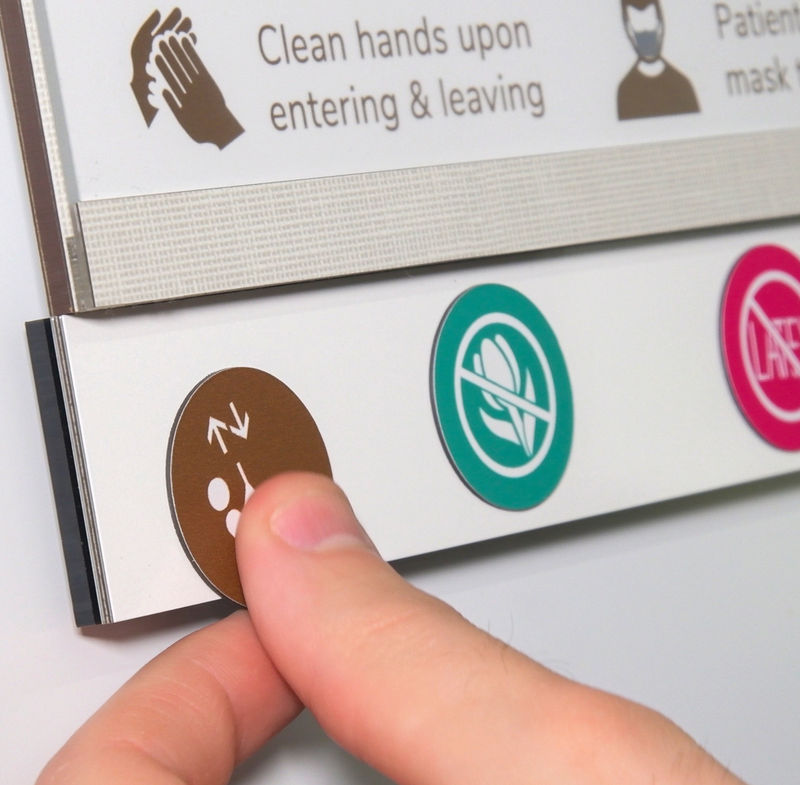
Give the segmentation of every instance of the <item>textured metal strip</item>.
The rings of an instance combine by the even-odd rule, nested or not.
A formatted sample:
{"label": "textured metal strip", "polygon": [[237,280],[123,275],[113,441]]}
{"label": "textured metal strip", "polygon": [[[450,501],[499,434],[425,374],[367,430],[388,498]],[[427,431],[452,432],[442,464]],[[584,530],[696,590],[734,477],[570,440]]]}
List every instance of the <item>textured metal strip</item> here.
{"label": "textured metal strip", "polygon": [[[18,131],[24,159],[37,239],[44,275],[49,306],[52,313],[69,313],[72,309],[71,288],[62,236],[62,228],[56,191],[55,177],[51,163],[45,126],[47,110],[38,91],[42,84],[40,59],[35,56],[39,49],[31,41],[22,2],[18,0],[0,0],[0,17],[4,48],[17,119]],[[31,15],[30,3],[26,3]]]}
{"label": "textured metal strip", "polygon": [[321,179],[84,202],[78,205],[96,307],[108,307],[472,258],[790,216],[800,214],[800,128],[784,130],[435,167],[380,172]]}

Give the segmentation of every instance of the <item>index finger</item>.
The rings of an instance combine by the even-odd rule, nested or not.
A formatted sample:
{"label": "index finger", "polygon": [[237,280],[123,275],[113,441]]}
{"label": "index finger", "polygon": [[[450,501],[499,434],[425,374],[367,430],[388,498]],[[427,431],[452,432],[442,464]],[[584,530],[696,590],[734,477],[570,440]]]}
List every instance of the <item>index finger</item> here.
{"label": "index finger", "polygon": [[37,785],[105,785],[110,782],[146,782],[150,785],[176,785],[181,782],[196,785],[221,785],[228,782],[235,765],[249,756],[293,718],[300,710],[299,702],[267,657],[245,612],[239,612],[181,640],[142,669],[72,737],[40,775]]}
{"label": "index finger", "polygon": [[457,783],[637,785],[654,782],[675,785],[742,785],[684,733],[654,710],[570,681],[550,671],[468,623],[451,608],[411,586],[379,558],[343,493],[326,477],[292,474],[270,479],[256,491],[243,510],[236,539],[237,559],[251,618],[275,665],[327,732],[346,749],[402,785]]}

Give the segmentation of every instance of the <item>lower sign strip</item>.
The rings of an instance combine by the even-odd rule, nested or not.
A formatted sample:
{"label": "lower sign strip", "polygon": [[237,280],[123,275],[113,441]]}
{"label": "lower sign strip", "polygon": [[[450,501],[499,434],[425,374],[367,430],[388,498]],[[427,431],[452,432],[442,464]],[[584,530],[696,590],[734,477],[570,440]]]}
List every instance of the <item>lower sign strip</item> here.
{"label": "lower sign strip", "polygon": [[[800,470],[800,382],[770,336],[743,305],[754,280],[760,305],[789,345],[800,344],[800,221],[767,226],[551,254],[504,263],[467,265],[354,281],[346,286],[303,286],[246,296],[206,299],[189,308],[136,307],[107,318],[61,317],[52,321],[61,342],[60,380],[71,393],[73,450],[88,493],[81,507],[97,546],[89,551],[102,620],[120,620],[213,600],[228,579],[212,572],[231,543],[242,505],[259,482],[284,467],[330,471],[347,492],[381,554],[397,559]],[[732,269],[740,258],[755,258],[756,267],[734,275],[724,307],[724,351],[720,352],[720,304]],[[749,342],[748,324],[754,327],[755,348]]]}

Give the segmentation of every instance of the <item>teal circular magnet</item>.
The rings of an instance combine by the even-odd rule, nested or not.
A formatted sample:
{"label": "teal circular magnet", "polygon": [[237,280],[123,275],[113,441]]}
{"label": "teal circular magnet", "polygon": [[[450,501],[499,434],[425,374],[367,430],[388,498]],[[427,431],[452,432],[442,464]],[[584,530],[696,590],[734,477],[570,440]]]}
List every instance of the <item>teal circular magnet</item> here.
{"label": "teal circular magnet", "polygon": [[572,391],[566,363],[554,331],[538,308],[517,290],[495,283],[468,289],[453,302],[441,322],[434,344],[431,366],[431,396],[437,427],[447,456],[464,483],[479,497],[498,508],[517,511],[536,507],[551,495],[564,475],[570,456],[574,421]]}

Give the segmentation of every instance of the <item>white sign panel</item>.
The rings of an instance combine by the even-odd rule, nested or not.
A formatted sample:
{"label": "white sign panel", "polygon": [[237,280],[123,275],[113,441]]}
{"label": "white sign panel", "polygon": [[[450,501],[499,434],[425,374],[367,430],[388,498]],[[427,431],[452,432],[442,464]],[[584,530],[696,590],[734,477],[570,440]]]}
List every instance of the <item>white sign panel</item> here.
{"label": "white sign panel", "polygon": [[154,7],[152,1],[120,4],[89,0],[76,15],[74,3],[52,0],[44,3],[79,200],[85,200],[480,161],[631,144],[797,127],[800,117],[800,72],[795,62],[799,19],[794,15],[760,5],[670,0],[657,4],[629,3],[624,15],[618,3],[508,1],[448,3],[439,0],[375,3],[215,2],[188,0],[179,7]]}
{"label": "white sign panel", "polygon": [[[80,311],[231,290],[789,216],[800,212],[800,188],[793,174],[800,166],[800,75],[795,52],[800,23],[794,7],[687,0],[637,0],[588,4],[580,0],[446,4],[443,0],[348,4],[188,0],[179,6],[87,0],[79,11],[65,0],[21,0],[33,69],[43,130],[58,216],[55,225],[48,196],[38,198],[39,234],[59,233],[62,249],[45,255],[54,312]],[[16,95],[25,93],[25,67],[26,56],[11,56]],[[40,176],[31,178],[35,193],[47,188]]]}

